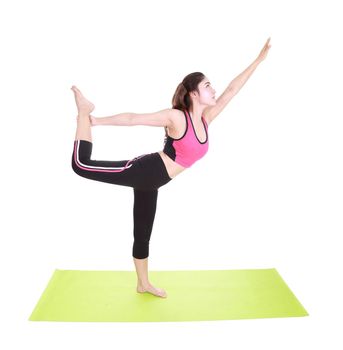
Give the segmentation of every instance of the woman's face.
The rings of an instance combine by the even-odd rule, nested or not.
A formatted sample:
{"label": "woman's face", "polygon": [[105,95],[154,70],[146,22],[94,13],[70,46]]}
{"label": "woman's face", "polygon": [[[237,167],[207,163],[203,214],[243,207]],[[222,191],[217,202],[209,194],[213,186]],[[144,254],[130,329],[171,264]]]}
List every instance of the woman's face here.
{"label": "woman's face", "polygon": [[205,77],[199,84],[198,87],[200,94],[199,99],[199,103],[207,105],[215,105],[216,103],[215,95],[216,91],[215,90],[212,86],[211,83],[208,78]]}

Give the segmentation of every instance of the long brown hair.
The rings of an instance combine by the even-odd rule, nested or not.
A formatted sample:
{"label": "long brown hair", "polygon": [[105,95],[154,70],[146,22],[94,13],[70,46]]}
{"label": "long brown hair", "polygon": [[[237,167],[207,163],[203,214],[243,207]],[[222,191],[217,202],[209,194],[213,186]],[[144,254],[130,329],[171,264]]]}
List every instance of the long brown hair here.
{"label": "long brown hair", "polygon": [[[197,91],[199,93],[198,85],[205,77],[204,73],[198,72],[193,72],[184,77],[181,83],[177,86],[176,90],[172,99],[172,109],[178,109],[182,111],[185,109],[189,110],[192,105],[192,101],[189,94],[193,91]],[[164,142],[165,144],[168,136],[167,132],[167,128],[165,126],[165,138]]]}

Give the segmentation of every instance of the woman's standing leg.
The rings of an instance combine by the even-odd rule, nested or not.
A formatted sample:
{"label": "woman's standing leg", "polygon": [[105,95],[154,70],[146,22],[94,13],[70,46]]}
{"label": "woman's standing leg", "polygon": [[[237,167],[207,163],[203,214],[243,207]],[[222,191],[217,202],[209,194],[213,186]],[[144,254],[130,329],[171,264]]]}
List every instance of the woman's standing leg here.
{"label": "woman's standing leg", "polygon": [[[158,193],[158,189],[150,190],[141,190],[134,188],[134,204],[133,208],[134,226],[134,241],[132,253],[136,259],[146,259],[149,255],[149,243],[153,226],[156,210]],[[147,282],[147,280],[143,280],[142,282]]]}
{"label": "woman's standing leg", "polygon": [[134,219],[134,234],[133,255],[138,279],[137,288],[137,292],[149,292],[162,297],[166,297],[167,295],[164,289],[156,288],[150,284],[148,276],[148,266],[149,244],[155,216],[158,193],[158,189],[145,191],[137,189],[134,189],[134,207],[133,211]]}

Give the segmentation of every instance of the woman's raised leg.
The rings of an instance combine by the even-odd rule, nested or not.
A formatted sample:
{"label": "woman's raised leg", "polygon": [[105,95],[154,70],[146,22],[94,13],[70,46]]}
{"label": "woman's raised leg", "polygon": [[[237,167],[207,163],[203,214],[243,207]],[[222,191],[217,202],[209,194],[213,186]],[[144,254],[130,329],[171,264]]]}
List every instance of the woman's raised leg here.
{"label": "woman's raised leg", "polygon": [[72,158],[72,169],[79,175],[86,178],[98,181],[103,182],[134,187],[136,185],[139,174],[136,164],[132,164],[135,160],[108,161],[96,160],[91,159],[92,149],[93,145],[92,141],[90,113],[94,110],[94,104],[85,98],[79,89],[73,85],[71,89],[74,93],[75,100],[78,112],[76,133],[74,143],[74,148]]}
{"label": "woman's raised leg", "polygon": [[84,140],[92,142],[91,128],[91,124],[89,116],[92,111],[93,111],[95,107],[93,103],[86,99],[81,92],[77,87],[73,85],[71,89],[74,93],[75,100],[77,107],[78,111],[77,122],[77,128],[75,138],[75,140]]}

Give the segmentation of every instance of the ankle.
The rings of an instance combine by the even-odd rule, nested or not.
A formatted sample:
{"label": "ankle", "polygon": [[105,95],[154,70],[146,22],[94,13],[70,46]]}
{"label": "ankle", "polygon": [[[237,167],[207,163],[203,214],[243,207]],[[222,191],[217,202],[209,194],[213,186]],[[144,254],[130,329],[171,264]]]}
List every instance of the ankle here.
{"label": "ankle", "polygon": [[138,279],[138,285],[143,287],[147,287],[151,285],[149,281],[148,280],[144,280],[144,281]]}
{"label": "ankle", "polygon": [[89,118],[90,115],[88,114],[90,113],[84,112],[79,112],[77,118]]}

